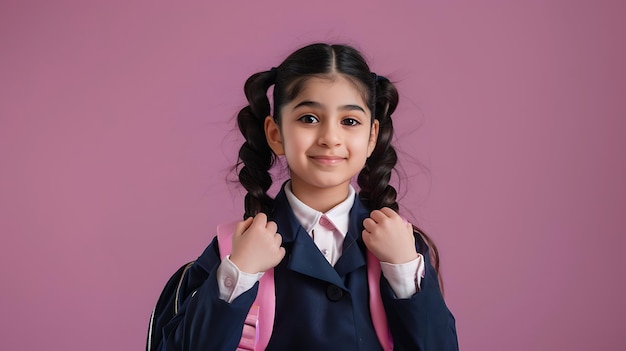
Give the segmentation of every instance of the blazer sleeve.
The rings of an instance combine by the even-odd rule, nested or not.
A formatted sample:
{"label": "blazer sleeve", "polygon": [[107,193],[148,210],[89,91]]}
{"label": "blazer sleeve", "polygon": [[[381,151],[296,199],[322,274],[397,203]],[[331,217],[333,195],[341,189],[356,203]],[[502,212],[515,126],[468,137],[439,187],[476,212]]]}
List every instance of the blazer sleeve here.
{"label": "blazer sleeve", "polygon": [[157,350],[163,351],[200,350],[210,351],[235,350],[239,344],[245,319],[258,291],[258,283],[251,289],[241,295],[229,304],[219,298],[219,289],[216,277],[216,272],[220,262],[217,237],[211,243],[189,269],[183,280],[179,297],[183,302],[179,311],[163,328],[163,338]]}
{"label": "blazer sleeve", "polygon": [[437,274],[431,263],[427,245],[419,238],[416,242],[418,249],[424,256],[425,266],[424,278],[421,282],[421,289],[408,299],[398,299],[386,279],[381,275],[381,294],[389,325],[393,337],[395,350],[444,351],[458,351],[458,343],[454,317],[447,307],[440,289]]}

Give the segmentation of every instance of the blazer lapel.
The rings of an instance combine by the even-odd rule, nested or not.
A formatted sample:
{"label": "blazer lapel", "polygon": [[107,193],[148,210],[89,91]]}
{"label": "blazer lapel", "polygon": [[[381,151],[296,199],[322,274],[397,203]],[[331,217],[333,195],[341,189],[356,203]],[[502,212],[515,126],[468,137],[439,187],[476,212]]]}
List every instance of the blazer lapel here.
{"label": "blazer lapel", "polygon": [[336,271],[328,262],[319,250],[311,238],[300,225],[292,250],[287,266],[290,269],[299,273],[328,282],[345,289],[344,283]]}
{"label": "blazer lapel", "polygon": [[275,209],[272,218],[277,224],[279,234],[281,234],[283,239],[283,246],[287,249],[288,255],[287,268],[293,271],[318,279],[331,283],[345,289],[343,281],[319,250],[311,238],[302,227],[295,217],[289,205],[283,190],[277,194],[275,201]]}
{"label": "blazer lapel", "polygon": [[334,268],[341,277],[361,267],[366,265],[366,260],[365,255],[366,249],[362,239],[362,232],[363,228],[362,224],[363,220],[369,216],[369,212],[365,207],[357,196],[350,213],[350,220],[348,232],[344,241],[342,254]]}

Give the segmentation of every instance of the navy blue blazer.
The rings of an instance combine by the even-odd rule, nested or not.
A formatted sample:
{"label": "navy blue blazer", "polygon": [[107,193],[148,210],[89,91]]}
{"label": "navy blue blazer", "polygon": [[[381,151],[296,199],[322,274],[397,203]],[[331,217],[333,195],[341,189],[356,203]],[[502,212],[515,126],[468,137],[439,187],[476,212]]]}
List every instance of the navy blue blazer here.
{"label": "navy blue blazer", "polygon": [[[282,190],[276,197],[275,210],[269,218],[277,223],[287,255],[275,269],[276,309],[273,332],[266,350],[351,350],[377,351],[382,350],[374,330],[369,311],[365,246],[361,238],[363,220],[369,216],[369,211],[357,197],[350,214],[349,229],[344,242],[342,255],[334,267],[328,263],[311,238],[297,221]],[[239,342],[245,318],[258,292],[258,283],[231,303],[219,299],[219,289],[215,276],[220,259],[216,238],[211,243],[189,270],[183,281],[182,294],[185,299],[178,314],[163,328],[163,339],[158,350],[204,350],[235,350]],[[440,291],[436,272],[430,263],[428,248],[421,237],[417,234],[416,247],[425,257],[426,268],[420,291],[407,299],[397,299],[386,279],[381,275],[381,294],[396,350],[434,350],[439,351],[458,350],[455,320],[445,303]]]}

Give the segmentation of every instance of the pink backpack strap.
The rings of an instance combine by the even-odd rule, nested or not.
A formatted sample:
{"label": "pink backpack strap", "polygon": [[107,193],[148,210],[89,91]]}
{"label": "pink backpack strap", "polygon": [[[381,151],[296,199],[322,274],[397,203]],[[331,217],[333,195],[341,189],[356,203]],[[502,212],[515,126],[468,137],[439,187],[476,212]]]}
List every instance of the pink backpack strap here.
{"label": "pink backpack strap", "polygon": [[[274,269],[265,272],[260,280],[257,296],[247,316],[239,346],[236,350],[264,350],[268,345],[272,332],[274,322],[276,297],[275,298]],[[380,262],[371,252],[367,250],[367,265],[368,285],[370,296],[370,312],[377,337],[385,351],[393,351],[393,340],[389,329],[380,291],[380,281],[381,273]],[[232,238],[236,222],[231,222],[218,225],[217,229],[218,243],[220,254],[222,260],[232,252]]]}
{"label": "pink backpack strap", "polygon": [[[275,313],[275,301],[276,303],[274,280],[274,270],[272,269],[265,272],[259,282],[259,286],[257,296],[249,312],[244,325],[242,337],[239,346],[236,350],[265,350],[269,342],[273,328]],[[218,245],[220,254],[222,260],[232,252],[232,237],[236,222],[222,223],[217,228]]]}
{"label": "pink backpack strap", "polygon": [[370,312],[377,337],[382,346],[385,351],[389,350],[393,350],[393,340],[389,329],[380,291],[380,282],[381,272],[380,261],[367,249],[367,264],[368,284],[370,296],[369,302],[370,306]]}

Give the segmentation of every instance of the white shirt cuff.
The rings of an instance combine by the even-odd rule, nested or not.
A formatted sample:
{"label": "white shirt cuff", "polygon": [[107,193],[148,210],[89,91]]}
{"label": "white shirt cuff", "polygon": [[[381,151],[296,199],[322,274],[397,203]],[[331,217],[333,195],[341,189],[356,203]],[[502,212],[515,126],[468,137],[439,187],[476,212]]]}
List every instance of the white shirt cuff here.
{"label": "white shirt cuff", "polygon": [[243,272],[229,259],[230,255],[228,255],[221,263],[217,270],[217,280],[220,294],[219,298],[229,303],[230,303],[242,294],[252,288],[257,281],[263,276],[263,272],[252,274]]}
{"label": "white shirt cuff", "polygon": [[413,295],[420,290],[421,281],[424,276],[424,259],[422,255],[418,253],[418,257],[412,261],[402,264],[393,264],[385,262],[381,262],[381,269],[383,274],[392,288],[397,298],[402,299],[410,298]]}

